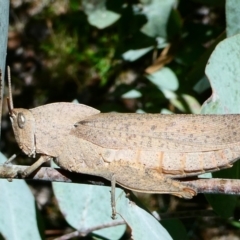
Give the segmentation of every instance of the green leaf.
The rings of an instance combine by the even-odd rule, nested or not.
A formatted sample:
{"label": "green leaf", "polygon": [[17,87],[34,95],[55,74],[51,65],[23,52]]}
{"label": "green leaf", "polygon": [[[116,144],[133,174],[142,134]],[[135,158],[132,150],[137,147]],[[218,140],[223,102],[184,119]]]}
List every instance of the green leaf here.
{"label": "green leaf", "polygon": [[187,233],[185,228],[183,224],[180,220],[176,219],[172,219],[170,220],[162,220],[161,222],[162,226],[166,229],[174,240],[179,240],[188,239]]}
{"label": "green leaf", "polygon": [[[219,215],[224,218],[228,218],[233,216],[236,206],[238,200],[237,196],[230,195],[212,194],[207,194],[205,195],[207,199],[211,204],[215,212]],[[219,171],[212,173],[213,177],[218,178],[223,178],[230,179],[239,178],[240,161],[239,163],[239,161],[235,163],[233,168],[230,168]]]}
{"label": "green leaf", "polygon": [[150,214],[141,208],[137,206],[134,202],[129,201],[129,199],[124,195],[126,194],[122,194],[118,197],[117,206],[117,211],[130,227],[132,231],[132,239],[137,240],[155,239],[154,240],[160,239],[169,240],[167,239],[172,239],[171,237],[164,227]]}
{"label": "green leaf", "polygon": [[90,24],[100,29],[106,28],[107,27],[111,25],[115,22],[120,18],[120,14],[110,11],[107,10],[105,4],[106,4],[106,0],[92,1],[92,2],[84,0],[82,2],[83,9],[86,14],[87,14],[89,23]]}
{"label": "green leaf", "polygon": [[[85,231],[90,228],[100,225],[105,224],[109,224],[114,222],[111,217],[110,187],[105,187],[89,185],[79,184],[70,184],[54,182],[53,187],[54,193],[58,201],[59,207],[67,222],[74,228],[80,231]],[[125,231],[126,227],[125,225],[119,225],[121,226],[112,227],[99,230],[92,232],[108,239],[117,240],[122,236]],[[123,190],[116,188],[116,195],[120,194]]]}
{"label": "green leaf", "polygon": [[[218,44],[216,48],[211,55],[205,70],[207,76],[209,80],[212,87],[213,93],[211,97],[204,104],[201,112],[205,114],[217,114],[236,113],[240,113],[240,104],[236,104],[240,102],[240,71],[239,64],[240,66],[239,57],[240,47],[239,43],[240,39],[240,34],[231,37],[226,39]],[[214,210],[220,215],[224,217],[228,217],[233,215],[233,212],[236,205],[237,197],[235,196],[213,195],[207,195],[207,199],[211,204]],[[239,172],[240,166],[239,162],[235,163],[233,168],[213,173],[213,177],[224,178],[224,177],[231,178],[239,178],[240,176]]]}
{"label": "green leaf", "polygon": [[122,95],[122,98],[127,99],[133,99],[141,97],[142,95],[140,92],[134,89],[131,90]]}
{"label": "green leaf", "polygon": [[147,1],[147,3],[143,5],[143,14],[145,14],[148,20],[148,22],[142,27],[141,31],[145,34],[151,37],[161,37],[166,38],[167,36],[167,26],[169,17],[173,6],[176,2],[175,0],[154,0],[150,1]]}
{"label": "green leaf", "polygon": [[190,112],[194,114],[199,114],[201,107],[198,101],[192,96],[186,94],[182,94],[178,96],[177,96],[174,98],[170,99],[170,102],[178,109],[183,112]]}
{"label": "green leaf", "polygon": [[88,19],[89,23],[90,24],[100,29],[103,29],[111,25],[115,22],[120,18],[120,15],[116,13],[109,11],[105,9],[100,9],[102,10],[97,10],[88,15]]}
{"label": "green leaf", "polygon": [[[22,180],[14,180],[10,182],[3,178],[0,182],[0,193],[1,191],[0,200],[0,231],[4,238],[13,240],[24,239],[41,239],[40,235],[38,230],[34,197],[26,183]],[[4,163],[7,159],[0,153],[0,163]]]}
{"label": "green leaf", "polygon": [[178,10],[174,9],[171,9],[171,10],[167,25],[167,33],[168,39],[172,39],[173,38],[180,34],[181,34],[181,29],[183,25],[183,21]]}
{"label": "green leaf", "polygon": [[208,201],[212,206],[214,211],[220,216],[224,218],[228,218],[233,216],[236,206],[238,199],[236,196],[227,195],[213,194],[205,194],[205,196]]}
{"label": "green leaf", "polygon": [[[207,48],[202,55],[195,63],[192,67],[193,67],[186,77],[189,83],[190,84],[194,83],[197,84],[199,80],[203,78],[205,76],[204,73],[206,67],[206,63],[208,62],[210,56],[218,43],[226,38],[225,33],[223,33],[217,37],[213,42],[209,48]],[[198,91],[199,93],[199,89],[197,89]],[[195,84],[194,89],[196,86]]]}
{"label": "green leaf", "polygon": [[193,90],[200,94],[204,92],[206,90],[210,88],[210,84],[207,78],[206,77],[205,75],[203,78],[198,81],[200,82],[198,82],[194,85]]}
{"label": "green leaf", "polygon": [[[71,184],[52,182],[54,193],[58,201],[59,207],[67,222],[74,228],[83,231],[92,227],[104,224],[112,223],[111,215],[110,188],[101,186],[95,186],[80,184]],[[131,229],[132,233],[133,239],[141,240],[141,239],[145,240],[147,235],[151,239],[171,239],[170,235],[167,232],[153,216],[137,206],[136,204],[128,200],[124,191],[116,187],[116,200],[117,218],[120,219],[120,215],[124,219]],[[121,226],[112,227],[92,232],[108,239],[119,239],[125,231],[126,227],[125,225],[119,225]]]}
{"label": "green leaf", "polygon": [[174,91],[178,89],[179,85],[177,77],[173,71],[169,68],[167,67],[163,67],[163,68],[153,73],[146,76],[151,82],[157,86],[160,90],[165,89],[169,90]]}
{"label": "green leaf", "polygon": [[164,108],[163,108],[161,110],[161,114],[172,114],[174,113],[169,110]]}
{"label": "green leaf", "polygon": [[232,37],[228,38],[223,41],[219,43],[211,55],[206,67],[205,72],[209,80],[213,90],[213,93],[210,99],[207,100],[203,105],[202,109],[202,113],[217,114],[236,113],[240,113],[240,104],[236,104],[240,102],[240,64],[239,60],[240,44],[240,34],[239,34]]}
{"label": "green leaf", "polygon": [[238,0],[226,0],[226,18],[227,27],[226,29],[228,38],[229,37],[235,35],[239,33],[240,33],[240,1]]}
{"label": "green leaf", "polygon": [[131,61],[131,62],[135,61],[153,49],[153,46],[151,46],[146,48],[135,50],[129,50],[126,52],[122,54],[123,59],[127,61]]}

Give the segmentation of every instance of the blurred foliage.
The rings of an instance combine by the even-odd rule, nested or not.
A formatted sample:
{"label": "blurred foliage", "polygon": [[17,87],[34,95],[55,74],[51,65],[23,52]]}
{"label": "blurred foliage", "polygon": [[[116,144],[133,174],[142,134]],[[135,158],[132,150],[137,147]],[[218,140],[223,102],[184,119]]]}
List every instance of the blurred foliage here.
{"label": "blurred foliage", "polygon": [[[158,113],[162,112],[185,113],[199,113],[201,104],[211,95],[210,85],[204,74],[204,69],[211,53],[218,42],[225,38],[225,1],[188,0],[170,1],[152,0],[132,1],[110,0],[104,1],[100,0],[82,1],[75,0],[41,1],[11,0],[10,22],[7,64],[11,66],[14,103],[16,107],[30,108],[52,102],[77,100],[81,103],[94,107],[104,112],[114,111],[121,112],[143,112]],[[219,236],[237,236],[240,227],[226,218],[208,217],[213,215],[204,196],[200,195],[189,201],[166,195],[147,195],[137,194],[144,205],[151,211],[157,211],[163,219],[167,219],[163,225],[170,233],[175,229],[179,229],[181,235],[177,236],[173,234],[174,238],[186,236],[190,239],[212,239]],[[50,239],[54,234],[61,235],[72,230],[56,207],[56,200],[52,195],[44,192],[52,189],[47,185],[30,183],[33,188],[37,190],[35,195],[45,227],[46,238]],[[2,151],[8,155],[19,151],[14,139],[9,121],[5,110],[3,122],[2,139]],[[239,205],[234,211],[233,219],[239,220]],[[129,239],[129,230],[121,239]],[[182,219],[181,225],[176,219],[171,223],[171,218]],[[17,163],[26,163],[25,157]]]}

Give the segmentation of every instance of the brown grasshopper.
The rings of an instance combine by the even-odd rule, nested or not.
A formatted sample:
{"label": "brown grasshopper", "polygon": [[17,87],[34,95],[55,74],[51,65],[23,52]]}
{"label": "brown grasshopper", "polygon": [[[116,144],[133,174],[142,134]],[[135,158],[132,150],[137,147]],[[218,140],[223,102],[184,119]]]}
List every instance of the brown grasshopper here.
{"label": "brown grasshopper", "polygon": [[174,179],[197,175],[207,172],[211,172],[230,167],[240,156],[240,115],[180,115],[109,113],[101,113],[96,109],[80,104],[59,102],[45,105],[28,110],[13,107],[11,91],[8,103],[9,113],[16,140],[22,151],[30,157],[35,157],[36,153],[42,156],[22,174],[26,177],[49,159],[54,159],[59,166],[70,171],[100,176],[112,181],[112,199],[114,203],[114,190],[115,182],[127,189],[139,192],[150,193],[166,193],[185,198],[191,198],[197,194],[196,190]]}

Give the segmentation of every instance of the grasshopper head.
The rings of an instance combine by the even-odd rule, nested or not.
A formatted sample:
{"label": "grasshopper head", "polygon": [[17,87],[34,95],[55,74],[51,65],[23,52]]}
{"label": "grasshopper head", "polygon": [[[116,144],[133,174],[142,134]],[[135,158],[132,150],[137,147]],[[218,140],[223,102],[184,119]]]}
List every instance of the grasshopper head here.
{"label": "grasshopper head", "polygon": [[7,98],[7,101],[10,118],[12,125],[15,137],[18,144],[22,151],[29,156],[34,156],[35,158],[35,120],[33,115],[29,110],[20,108],[18,109],[14,109],[13,104],[11,86],[10,69],[8,66],[8,72],[9,98]]}
{"label": "grasshopper head", "polygon": [[32,114],[29,110],[20,108],[16,109],[11,109],[11,111],[9,111],[10,118],[12,125],[15,137],[18,144],[22,151],[29,156],[35,156],[35,122],[34,118]]}

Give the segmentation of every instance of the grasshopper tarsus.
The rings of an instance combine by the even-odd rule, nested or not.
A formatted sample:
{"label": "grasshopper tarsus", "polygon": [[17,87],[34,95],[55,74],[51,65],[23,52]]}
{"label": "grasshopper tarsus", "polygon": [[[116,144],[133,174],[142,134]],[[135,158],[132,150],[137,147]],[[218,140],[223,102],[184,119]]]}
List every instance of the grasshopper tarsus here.
{"label": "grasshopper tarsus", "polygon": [[116,219],[116,204],[115,195],[116,179],[115,174],[113,174],[111,178],[111,192],[110,190],[111,195],[111,199],[112,215],[111,217],[113,220]]}

